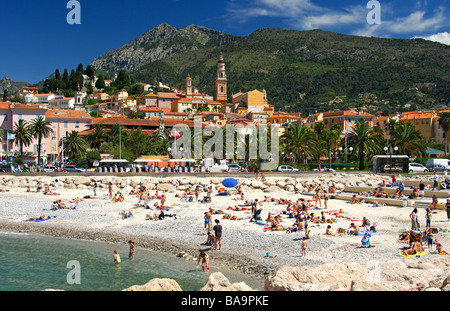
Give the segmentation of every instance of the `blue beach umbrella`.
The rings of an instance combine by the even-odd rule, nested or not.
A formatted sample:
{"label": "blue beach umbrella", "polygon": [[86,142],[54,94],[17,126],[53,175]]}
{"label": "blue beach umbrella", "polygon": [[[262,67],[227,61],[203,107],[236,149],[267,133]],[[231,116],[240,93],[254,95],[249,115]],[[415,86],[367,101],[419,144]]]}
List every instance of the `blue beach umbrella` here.
{"label": "blue beach umbrella", "polygon": [[232,188],[238,185],[238,181],[236,179],[232,178],[227,178],[222,181],[223,186],[227,187],[228,188]]}

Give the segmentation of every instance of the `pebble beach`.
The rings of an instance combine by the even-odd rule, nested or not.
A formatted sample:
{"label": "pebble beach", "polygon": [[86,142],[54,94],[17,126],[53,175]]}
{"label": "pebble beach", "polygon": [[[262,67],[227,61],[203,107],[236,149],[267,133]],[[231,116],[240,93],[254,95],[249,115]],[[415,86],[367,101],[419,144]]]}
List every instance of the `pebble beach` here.
{"label": "pebble beach", "polygon": [[[146,220],[146,214],[158,214],[156,210],[134,208],[139,198],[129,193],[134,183],[115,183],[114,192],[124,193],[124,202],[111,202],[104,182],[97,192],[97,198],[82,198],[94,195],[90,182],[81,187],[64,187],[62,181],[56,190],[53,182],[51,189],[59,195],[45,195],[33,188],[28,192],[25,184],[20,185],[5,183],[2,187],[0,210],[0,231],[29,232],[72,239],[96,240],[125,244],[130,238],[136,242],[138,257],[140,248],[147,248],[176,256],[182,254],[188,260],[196,260],[199,249],[208,249],[198,245],[206,241],[206,235],[202,234],[204,223],[204,213],[210,208],[238,216],[239,220],[224,219],[222,214],[213,214],[212,220],[219,219],[223,227],[222,250],[208,250],[211,264],[220,265],[262,278],[276,272],[279,268],[313,265],[356,263],[365,266],[370,262],[384,262],[394,259],[406,245],[397,241],[398,235],[411,225],[409,215],[414,207],[388,206],[374,207],[372,203],[351,204],[344,200],[330,199],[326,210],[323,204],[309,210],[319,217],[322,211],[332,223],[311,223],[306,256],[301,256],[301,242],[305,232],[270,231],[264,223],[251,222],[251,212],[247,210],[235,211],[227,209],[231,206],[243,206],[245,201],[239,200],[238,195],[221,196],[217,195],[220,184],[212,184],[208,178],[202,181],[204,190],[211,183],[214,187],[211,203],[190,202],[179,197],[184,191],[183,183],[193,190],[200,177],[191,184],[178,182],[176,190],[157,191],[167,197],[166,205],[171,207],[164,213],[176,216],[158,220]],[[313,197],[302,191],[288,191],[278,188],[277,192],[270,192],[248,186],[243,189],[246,200],[258,199],[263,222],[269,213],[282,216],[282,226],[291,227],[295,220],[284,213],[286,206],[275,202],[263,202],[266,196],[277,199],[281,198],[296,201],[301,197],[308,201]],[[347,229],[352,222],[359,226],[364,216],[377,226],[371,240],[373,247],[363,248],[356,245],[363,237],[343,234],[332,236],[325,234],[328,224],[334,233],[340,228]],[[450,225],[445,210],[434,210],[431,226],[444,229],[435,236],[441,241],[445,250],[449,251],[450,239],[447,229]],[[71,208],[76,204],[69,201],[81,198],[77,209],[50,210],[54,201],[61,200]],[[41,215],[50,216],[51,219],[41,222],[28,222],[24,220]],[[419,224],[425,229],[425,209],[419,208]],[[414,259],[424,262],[439,255],[429,254]],[[333,184],[338,180],[345,184],[347,178],[343,176],[333,176]],[[133,218],[123,219],[121,211],[132,212]],[[148,187],[150,194],[154,194],[157,189]],[[201,192],[200,198],[206,197],[206,192]],[[149,204],[158,201],[153,199]],[[325,180],[324,188],[328,187]]]}

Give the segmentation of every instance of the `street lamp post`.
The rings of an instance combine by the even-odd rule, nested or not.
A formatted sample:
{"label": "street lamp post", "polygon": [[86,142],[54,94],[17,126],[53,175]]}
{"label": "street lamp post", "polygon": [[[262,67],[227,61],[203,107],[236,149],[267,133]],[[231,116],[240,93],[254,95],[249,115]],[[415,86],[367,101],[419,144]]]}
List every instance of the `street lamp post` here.
{"label": "street lamp post", "polygon": [[347,136],[345,136],[345,148],[339,147],[339,149],[338,149],[341,154],[345,154],[345,168],[344,166],[345,172],[347,171],[347,167],[348,155],[352,153],[353,151],[353,147],[349,147],[348,149],[347,142]]}
{"label": "street lamp post", "polygon": [[398,151],[398,147],[397,146],[393,148],[392,147],[391,145],[384,147],[384,150],[386,154],[390,156],[390,163],[389,167],[390,171],[390,174],[392,174],[392,155]]}

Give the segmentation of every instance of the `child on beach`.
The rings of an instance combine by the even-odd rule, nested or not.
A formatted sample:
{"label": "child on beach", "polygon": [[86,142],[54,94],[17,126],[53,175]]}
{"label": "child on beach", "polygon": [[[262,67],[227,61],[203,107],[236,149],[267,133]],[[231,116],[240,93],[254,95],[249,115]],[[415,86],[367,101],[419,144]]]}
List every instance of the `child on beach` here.
{"label": "child on beach", "polygon": [[306,237],[303,237],[301,246],[302,250],[302,257],[305,257],[306,256],[307,242]]}
{"label": "child on beach", "polygon": [[200,251],[199,258],[198,257],[197,268],[201,259],[202,263],[202,270],[204,271],[206,270],[204,269],[209,270],[209,257],[207,253],[203,251]]}
{"label": "child on beach", "polygon": [[130,257],[133,261],[134,257],[135,249],[136,249],[135,245],[133,241],[129,240],[128,242],[130,246],[129,259]]}
{"label": "child on beach", "polygon": [[116,264],[120,264],[121,262],[120,256],[117,250],[114,250],[114,261]]}

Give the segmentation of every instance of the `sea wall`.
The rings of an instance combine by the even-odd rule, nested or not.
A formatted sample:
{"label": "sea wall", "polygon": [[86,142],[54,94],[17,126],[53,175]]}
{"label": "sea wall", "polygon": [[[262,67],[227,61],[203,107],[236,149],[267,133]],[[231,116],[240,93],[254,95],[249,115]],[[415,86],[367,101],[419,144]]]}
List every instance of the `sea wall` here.
{"label": "sea wall", "polygon": [[[212,185],[217,190],[223,187],[221,183],[226,177],[213,177],[179,176],[176,173],[169,177],[137,176],[100,175],[88,176],[82,176],[74,174],[70,175],[37,175],[19,176],[11,174],[11,175],[0,175],[0,189],[8,188],[25,188],[29,187],[34,191],[40,182],[43,186],[56,187],[62,189],[92,189],[94,184],[97,183],[99,189],[107,188],[110,182],[115,190],[126,190],[143,185],[149,190],[168,191],[172,191],[175,183],[176,189],[181,191],[189,189],[193,190],[198,184],[205,187]],[[316,186],[320,184],[324,187],[328,187],[332,185],[336,186],[337,190],[342,190],[347,186],[363,186],[374,187],[380,184],[383,180],[389,183],[390,179],[388,175],[333,173],[335,174],[310,174],[290,176],[267,176],[264,181],[260,179],[258,180],[253,177],[242,177],[238,174],[228,176],[236,179],[244,192],[257,190],[275,194],[281,191],[297,192],[301,194],[309,185]],[[409,176],[404,178],[406,180],[416,179]]]}

